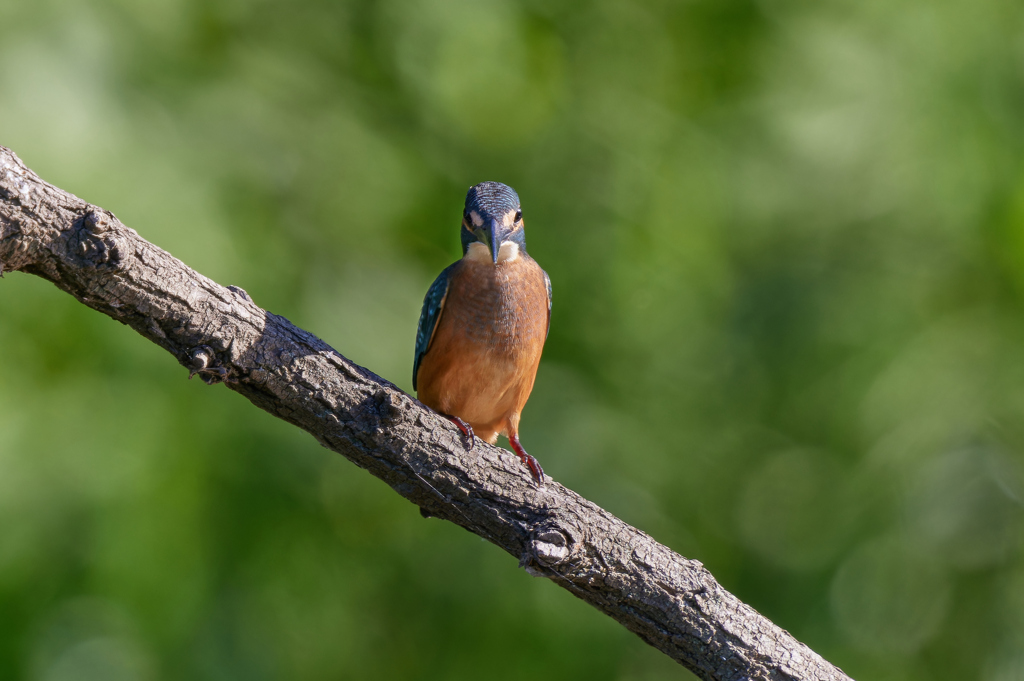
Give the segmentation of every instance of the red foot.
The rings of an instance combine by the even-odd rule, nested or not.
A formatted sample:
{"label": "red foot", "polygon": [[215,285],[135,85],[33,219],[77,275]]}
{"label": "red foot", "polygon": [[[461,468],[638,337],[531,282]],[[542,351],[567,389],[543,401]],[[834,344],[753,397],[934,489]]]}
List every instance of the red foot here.
{"label": "red foot", "polygon": [[530,471],[531,474],[538,487],[543,486],[544,477],[544,473],[538,461],[524,450],[519,441],[518,436],[513,434],[508,438],[513,449]]}
{"label": "red foot", "polygon": [[468,450],[472,450],[475,445],[475,435],[471,426],[460,418],[459,417],[446,414],[441,415],[452,421],[469,440]]}

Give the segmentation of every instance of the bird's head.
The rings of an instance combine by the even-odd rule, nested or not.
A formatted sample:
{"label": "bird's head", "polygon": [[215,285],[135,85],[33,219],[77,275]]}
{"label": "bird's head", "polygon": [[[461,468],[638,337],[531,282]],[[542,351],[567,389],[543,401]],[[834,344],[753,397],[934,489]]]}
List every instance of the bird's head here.
{"label": "bird's head", "polygon": [[467,193],[461,231],[461,237],[464,254],[474,259],[488,260],[496,265],[500,262],[515,260],[521,252],[525,253],[525,233],[519,197],[511,187],[498,182],[483,182],[470,188]]}

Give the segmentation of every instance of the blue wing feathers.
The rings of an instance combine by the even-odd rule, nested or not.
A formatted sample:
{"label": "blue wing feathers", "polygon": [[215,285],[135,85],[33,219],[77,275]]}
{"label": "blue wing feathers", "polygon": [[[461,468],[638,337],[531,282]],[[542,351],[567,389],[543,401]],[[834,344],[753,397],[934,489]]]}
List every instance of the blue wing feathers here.
{"label": "blue wing feathers", "polygon": [[431,341],[441,315],[448,289],[450,272],[456,263],[441,272],[427,291],[424,301],[417,330],[412,382],[415,391],[417,388],[417,376],[420,363],[430,346]]}

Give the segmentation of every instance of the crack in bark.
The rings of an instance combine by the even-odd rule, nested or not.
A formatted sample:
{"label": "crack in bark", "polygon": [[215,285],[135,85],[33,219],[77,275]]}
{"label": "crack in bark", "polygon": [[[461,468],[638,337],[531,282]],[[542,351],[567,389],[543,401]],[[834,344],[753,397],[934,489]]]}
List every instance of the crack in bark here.
{"label": "crack in bark", "polygon": [[170,352],[190,373],[209,383],[221,382],[262,409],[310,433],[323,445],[371,472],[429,515],[455,523],[508,551],[531,574],[546,577],[607,614],[705,680],[844,680],[846,675],[721,587],[699,561],[686,559],[551,479],[539,490],[514,454],[479,441],[468,455],[457,428],[384,379],[349,361],[321,340],[257,306],[242,288],[221,286],[146,241],[108,212],[42,181],[7,148],[0,146],[0,272],[22,271],[45,278],[86,305],[123,323]]}

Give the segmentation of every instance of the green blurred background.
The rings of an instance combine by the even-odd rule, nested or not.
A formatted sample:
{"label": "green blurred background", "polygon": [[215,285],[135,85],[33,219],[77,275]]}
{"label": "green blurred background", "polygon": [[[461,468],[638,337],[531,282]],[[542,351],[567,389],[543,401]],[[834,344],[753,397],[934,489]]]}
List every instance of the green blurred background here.
{"label": "green blurred background", "polygon": [[[522,196],[531,252],[554,281],[552,330],[521,435],[551,475],[685,555],[703,561],[723,585],[858,679],[1024,680],[1024,5],[1008,0],[734,0],[569,3],[550,0],[291,0],[34,0],[0,3],[0,139],[44,179],[114,212],[140,234],[219,282],[244,287],[257,303],[320,335],[344,354],[407,389],[421,297],[436,274],[459,254],[458,227],[465,188],[484,179],[506,181]],[[375,479],[221,387],[205,387],[156,347],[36,278],[15,274],[0,280],[0,678],[39,680],[650,679],[693,677],[616,624],[546,581],[529,578],[505,553],[454,526],[428,519]]]}

